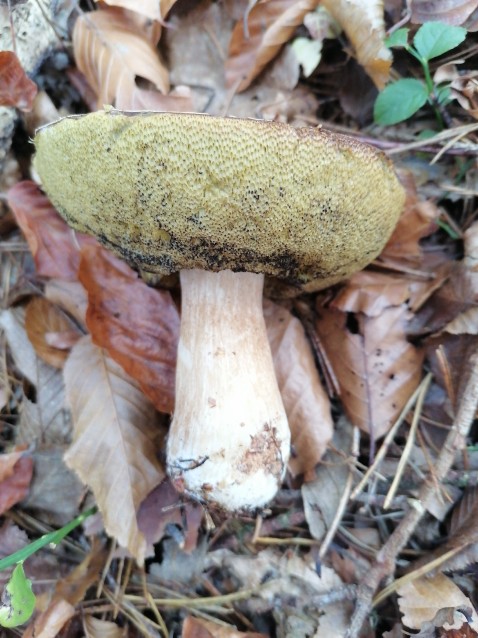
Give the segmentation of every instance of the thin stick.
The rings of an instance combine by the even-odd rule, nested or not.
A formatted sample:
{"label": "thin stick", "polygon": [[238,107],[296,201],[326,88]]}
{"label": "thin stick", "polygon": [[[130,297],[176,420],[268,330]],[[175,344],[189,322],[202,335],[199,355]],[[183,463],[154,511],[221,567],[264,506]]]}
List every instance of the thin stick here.
{"label": "thin stick", "polygon": [[[383,547],[378,553],[376,561],[359,587],[356,606],[345,638],[357,638],[365,621],[373,606],[372,600],[375,592],[384,577],[394,572],[397,556],[405,546],[432,500],[435,493],[435,483],[427,478],[420,489],[418,499],[411,502],[412,506]],[[461,450],[466,444],[466,440],[478,406],[478,347],[470,357],[466,367],[467,379],[464,391],[460,401],[454,422],[437,459],[435,467],[435,476],[437,481],[443,481],[452,465],[457,451]]]}

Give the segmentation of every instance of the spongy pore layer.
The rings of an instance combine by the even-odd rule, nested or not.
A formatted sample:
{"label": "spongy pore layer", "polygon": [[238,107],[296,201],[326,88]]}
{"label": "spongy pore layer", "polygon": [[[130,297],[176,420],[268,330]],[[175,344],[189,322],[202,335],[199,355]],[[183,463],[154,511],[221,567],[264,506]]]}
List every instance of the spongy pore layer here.
{"label": "spongy pore layer", "polygon": [[388,160],[381,152],[347,137],[312,128],[297,129],[285,124],[193,114],[161,113],[126,113],[108,110],[83,116],[69,117],[44,127],[37,133],[35,165],[45,190],[58,210],[74,228],[95,235],[106,245],[141,270],[165,274],[188,268],[259,272],[280,278],[299,289],[314,290],[334,283],[373,260],[389,237],[404,204],[404,193]]}

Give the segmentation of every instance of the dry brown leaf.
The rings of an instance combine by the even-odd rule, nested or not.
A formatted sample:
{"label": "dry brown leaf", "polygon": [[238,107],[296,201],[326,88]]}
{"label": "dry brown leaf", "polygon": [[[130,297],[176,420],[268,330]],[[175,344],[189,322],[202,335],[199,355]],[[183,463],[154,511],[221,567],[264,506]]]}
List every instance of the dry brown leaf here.
{"label": "dry brown leaf", "polygon": [[[25,327],[30,341],[35,349],[38,356],[44,361],[53,367],[61,369],[68,356],[68,348],[55,347],[51,344],[55,342],[53,338],[56,335],[60,336],[65,333],[70,334],[72,331],[74,336],[73,343],[69,337],[70,348],[81,337],[81,333],[77,330],[74,330],[74,324],[54,305],[47,300],[41,297],[35,297],[27,304],[25,312]],[[56,343],[60,343],[57,339]]]}
{"label": "dry brown leaf", "polygon": [[144,78],[153,84],[160,93],[166,94],[169,90],[168,72],[159,59],[154,45],[143,36],[126,17],[121,9],[110,8],[82,14],[76,21],[73,32],[73,43],[75,60],[79,69],[84,75],[96,94],[98,107],[105,105],[113,105],[122,110],[129,110],[137,108],[137,102],[143,90],[136,85],[136,77]]}
{"label": "dry brown leaf", "polygon": [[318,541],[322,541],[329,530],[337,514],[351,470],[348,460],[349,456],[352,452],[352,427],[346,419],[342,418],[338,423],[331,448],[325,455],[324,462],[316,470],[316,476],[314,480],[304,483],[301,488],[304,506],[304,511],[311,535]]}
{"label": "dry brown leaf", "polygon": [[293,454],[289,462],[289,469],[294,476],[305,473],[313,469],[321,459],[332,436],[333,428],[329,399],[321,384],[311,348],[300,321],[286,309],[265,299],[264,310],[268,338],[271,348],[275,372],[291,431]]}
{"label": "dry brown leaf", "polygon": [[199,505],[185,499],[173,488],[170,479],[166,479],[151,492],[141,504],[138,513],[138,525],[147,542],[147,557],[156,555],[154,545],[160,541],[166,533],[169,525],[175,525],[183,536],[183,540],[179,548],[189,553],[197,547],[199,530],[203,517],[203,508]]}
{"label": "dry brown leaf", "polygon": [[[115,7],[120,7],[143,15],[152,20],[156,20],[162,22],[165,18],[170,10],[177,0],[103,0],[105,4]],[[94,0],[97,2],[100,0]]]}
{"label": "dry brown leaf", "polygon": [[146,542],[137,525],[136,512],[142,500],[164,479],[164,473],[156,457],[156,439],[159,431],[153,406],[149,403],[131,377],[102,350],[92,344],[90,337],[84,337],[73,349],[64,369],[67,397],[72,413],[74,424],[74,441],[65,456],[66,464],[76,471],[83,482],[91,488],[103,517],[106,531],[117,540],[120,546],[127,548],[140,564],[144,561]]}
{"label": "dry brown leaf", "polygon": [[32,385],[35,389],[35,395],[33,399],[23,395],[20,421],[15,431],[16,442],[28,444],[35,442],[46,446],[65,443],[69,438],[71,430],[69,414],[64,405],[64,389],[62,373],[39,359],[27,336],[24,325],[24,311],[20,306],[0,313],[0,325],[4,330],[15,364],[21,373]]}
{"label": "dry brown leaf", "polygon": [[22,638],[56,638],[60,633],[62,629],[66,624],[75,614],[75,607],[63,599],[57,599],[49,606],[48,610],[40,614],[34,621],[29,624],[23,634]]}
{"label": "dry brown leaf", "polygon": [[422,24],[426,22],[439,21],[452,25],[461,25],[471,14],[478,6],[478,0],[411,0],[410,6],[411,12],[411,22]]}
{"label": "dry brown leaf", "polygon": [[128,634],[128,626],[121,627],[117,624],[113,622],[97,618],[91,615],[83,615],[83,626],[86,638],[127,638]]}
{"label": "dry brown leaf", "polygon": [[33,473],[33,460],[31,456],[27,454],[21,455],[21,453],[13,452],[13,453],[0,455],[0,473],[3,477],[0,481],[0,515],[2,515],[14,505],[24,499],[28,493]]}
{"label": "dry brown leaf", "polygon": [[455,78],[451,83],[451,96],[455,98],[459,103],[470,115],[476,119],[478,119],[478,71],[469,71]]}
{"label": "dry brown leaf", "polygon": [[268,0],[270,1],[256,4],[249,13],[247,21],[247,34],[244,30],[244,20],[238,21],[233,31],[229,47],[229,56],[226,62],[226,82],[229,87],[234,87],[238,91],[244,91],[264,68],[276,55],[284,44],[289,41],[297,27],[301,25],[304,17],[307,13],[314,10],[319,3],[319,0]]}
{"label": "dry brown leaf", "polygon": [[405,261],[415,266],[422,261],[422,253],[419,241],[433,232],[437,228],[435,223],[439,216],[439,210],[432,202],[419,200],[414,178],[410,172],[401,172],[400,179],[406,190],[406,200],[404,210],[393,233],[381,254],[379,259],[385,262],[389,260],[401,262]]}
{"label": "dry brown leaf", "polygon": [[52,279],[45,284],[44,292],[45,298],[65,310],[70,316],[74,318],[80,327],[86,327],[86,314],[88,303],[87,294],[83,286],[77,281],[65,281],[56,279]]}
{"label": "dry brown leaf", "polygon": [[251,632],[245,632],[239,631],[233,627],[226,627],[222,624],[189,616],[184,619],[182,634],[182,638],[267,638],[266,634]]}
{"label": "dry brown leaf", "polygon": [[34,259],[38,275],[72,281],[77,280],[77,274],[79,262],[79,250],[78,245],[97,243],[94,239],[80,233],[74,234],[59,215],[46,196],[42,194],[37,184],[30,181],[24,181],[17,184],[7,192],[8,204],[14,213],[17,222],[25,236]]}
{"label": "dry brown leaf", "polygon": [[146,285],[130,267],[103,247],[87,247],[83,250],[79,274],[81,282],[88,293],[87,325],[95,344],[106,349],[111,357],[121,365],[128,374],[138,381],[143,391],[159,411],[172,412],[174,404],[175,371],[177,347],[179,336],[179,315],[169,292],[154,289]]}
{"label": "dry brown leaf", "polygon": [[406,327],[411,315],[406,305],[399,306],[387,308],[379,316],[370,318],[360,314],[354,317],[333,309],[318,308],[317,331],[320,337],[339,384],[340,396],[346,413],[351,422],[370,435],[374,439],[383,436],[391,426],[420,381],[424,354],[406,340]]}
{"label": "dry brown leaf", "polygon": [[0,106],[14,107],[24,111],[31,111],[33,102],[38,90],[37,86],[33,81],[28,78],[16,54],[12,51],[0,51]]}
{"label": "dry brown leaf", "polygon": [[382,89],[388,80],[392,59],[391,51],[384,45],[385,32],[383,0],[322,0],[322,4],[340,25],[347,35],[355,50],[358,62],[362,65],[378,89]]}
{"label": "dry brown leaf", "polygon": [[[398,588],[398,603],[403,616],[403,624],[413,629],[420,629],[425,622],[433,621],[438,612],[447,608],[459,609],[468,608],[472,617],[471,628],[478,630],[478,616],[471,602],[452,580],[440,573],[431,578],[421,577]],[[461,613],[461,618],[457,620],[456,628],[460,628],[466,618]],[[444,626],[443,621],[436,626]]]}

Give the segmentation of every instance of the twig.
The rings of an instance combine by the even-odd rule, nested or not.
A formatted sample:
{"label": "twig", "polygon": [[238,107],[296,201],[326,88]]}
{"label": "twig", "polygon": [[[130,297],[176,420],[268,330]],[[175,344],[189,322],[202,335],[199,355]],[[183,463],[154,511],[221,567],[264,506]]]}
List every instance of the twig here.
{"label": "twig", "polygon": [[[374,564],[359,587],[356,606],[345,638],[357,638],[366,619],[373,605],[373,596],[383,578],[394,571],[397,556],[405,546],[434,496],[435,490],[435,483],[427,478],[420,489],[418,499],[411,502],[411,507],[386,543],[378,553]],[[438,482],[444,480],[454,460],[456,453],[464,447],[469,430],[473,422],[478,404],[478,347],[468,359],[466,370],[468,376],[466,384],[453,425],[438,456],[435,468],[435,478]]]}

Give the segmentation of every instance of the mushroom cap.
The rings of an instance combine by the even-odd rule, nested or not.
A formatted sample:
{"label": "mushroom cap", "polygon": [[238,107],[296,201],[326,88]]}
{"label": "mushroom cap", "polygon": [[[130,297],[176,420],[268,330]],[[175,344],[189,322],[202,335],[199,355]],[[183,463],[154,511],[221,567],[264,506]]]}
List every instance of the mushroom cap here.
{"label": "mushroom cap", "polygon": [[222,118],[199,114],[124,112],[110,109],[83,116],[70,116],[40,129],[35,138],[36,151],[35,166],[44,188],[59,212],[73,228],[96,236],[104,244],[142,271],[167,274],[189,267],[217,271],[226,269],[261,273],[281,279],[297,289],[311,291],[335,283],[374,260],[392,232],[404,204],[404,192],[387,157],[379,151],[356,140],[317,128],[294,128],[286,124],[247,119]]}

